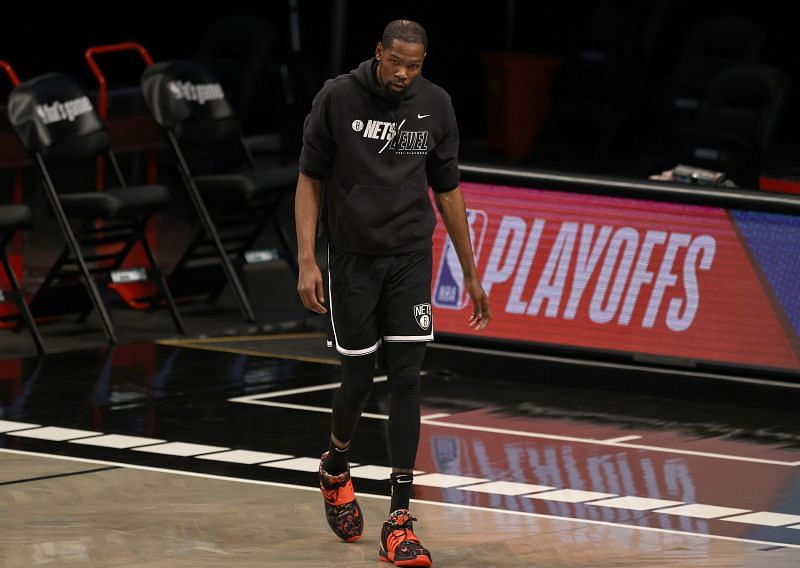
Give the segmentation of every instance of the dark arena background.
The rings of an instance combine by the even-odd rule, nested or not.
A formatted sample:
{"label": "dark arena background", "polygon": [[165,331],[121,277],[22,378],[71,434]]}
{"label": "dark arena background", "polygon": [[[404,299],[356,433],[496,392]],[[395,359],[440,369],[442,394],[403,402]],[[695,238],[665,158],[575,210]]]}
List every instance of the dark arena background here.
{"label": "dark arena background", "polygon": [[[436,567],[799,566],[800,562],[800,184],[800,68],[794,12],[779,2],[598,1],[461,3],[286,0],[274,2],[4,5],[0,55],[0,245],[0,566],[276,566],[374,566],[389,489],[387,369],[380,353],[373,389],[353,443],[351,472],[368,525],[358,543],[342,544],[326,527],[316,471],[329,434],[331,401],[341,378],[338,354],[326,346],[327,320],[304,309],[298,297],[293,198],[304,117],[323,82],[372,56],[386,22],[401,17],[421,22],[430,38],[423,74],[450,93],[459,124],[461,181],[478,272],[493,308],[493,323],[482,333],[472,332],[460,265],[440,218],[433,238],[432,317],[437,339],[427,347],[423,378],[422,424],[411,507]],[[232,108],[233,144],[212,148],[216,130],[179,123],[186,107],[165,105],[157,94],[172,72],[211,89],[179,91],[182,98]],[[239,166],[249,153],[253,177],[215,186],[212,176]],[[323,270],[325,241],[316,244]],[[112,155],[103,153],[106,127]]]}

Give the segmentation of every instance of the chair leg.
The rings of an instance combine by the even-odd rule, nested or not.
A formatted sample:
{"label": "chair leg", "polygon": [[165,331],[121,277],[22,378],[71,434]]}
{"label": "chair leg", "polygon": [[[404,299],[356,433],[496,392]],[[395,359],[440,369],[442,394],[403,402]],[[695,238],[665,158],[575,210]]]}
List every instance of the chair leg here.
{"label": "chair leg", "polygon": [[40,154],[35,155],[41,172],[47,195],[68,245],[79,266],[91,300],[101,319],[106,337],[109,343],[113,344],[117,342],[112,321],[94,280],[87,266],[77,241],[59,199],[43,159]]}
{"label": "chair leg", "polygon": [[[245,261],[243,255],[238,255],[232,264],[240,281],[245,294],[249,295],[249,291],[247,282],[244,271]],[[216,287],[210,292],[206,298],[206,303],[211,304],[215,303],[222,292],[224,291],[226,282],[223,281],[220,285]]]}
{"label": "chair leg", "polygon": [[37,351],[40,355],[46,352],[43,341],[31,312],[24,297],[24,293],[8,260],[4,251],[0,255],[0,259],[13,289],[14,299],[18,307],[21,316],[36,346]]}
{"label": "chair leg", "polygon": [[142,232],[140,240],[149,262],[151,268],[162,296],[167,303],[169,310],[178,332],[182,335],[186,335],[185,327],[170,290],[156,261],[151,248],[144,234]]}
{"label": "chair leg", "polygon": [[226,276],[233,289],[241,310],[246,320],[251,323],[255,323],[256,319],[251,305],[240,280],[221,241],[218,233],[191,175],[188,165],[173,133],[168,130],[168,135],[179,162],[179,169],[186,185],[188,193],[207,235],[214,245]]}

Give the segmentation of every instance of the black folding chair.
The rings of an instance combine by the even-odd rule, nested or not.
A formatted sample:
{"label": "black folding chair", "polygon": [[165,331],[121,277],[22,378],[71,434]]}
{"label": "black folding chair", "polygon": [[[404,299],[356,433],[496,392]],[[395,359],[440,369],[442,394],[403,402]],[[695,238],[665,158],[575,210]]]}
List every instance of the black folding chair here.
{"label": "black folding chair", "polygon": [[[11,91],[8,106],[9,120],[26,149],[31,152],[39,169],[46,193],[67,243],[31,301],[31,311],[37,315],[58,315],[79,313],[81,322],[87,318],[93,306],[98,311],[108,342],[116,343],[114,327],[95,280],[101,277],[106,284],[112,273],[120,268],[135,245],[140,242],[148,260],[150,273],[167,305],[178,332],[185,333],[181,318],[145,235],[146,224],[153,214],[169,202],[168,188],[160,185],[127,186],[109,142],[106,128],[87,95],[74,78],[63,74],[51,73],[23,82]],[[95,177],[78,168],[87,161],[94,166],[96,158],[106,155],[119,185],[100,191],[75,191],[76,180]],[[147,298],[152,309],[157,306],[159,297]],[[58,190],[53,172],[56,166],[60,171]],[[70,223],[70,216],[75,220],[76,230]]]}
{"label": "black folding chair", "polygon": [[257,167],[242,135],[241,127],[219,81],[210,69],[195,61],[183,60],[158,63],[147,68],[142,75],[142,87],[145,100],[155,120],[165,131],[177,159],[178,167],[201,225],[168,279],[175,296],[207,295],[210,302],[217,298],[227,283],[231,285],[245,319],[254,323],[255,317],[241,277],[246,259],[245,254],[253,245],[269,223],[273,224],[280,243],[279,255],[296,271],[297,267],[290,236],[275,214],[280,201],[295,189],[298,167]]}
{"label": "black folding chair", "polygon": [[17,231],[31,227],[32,215],[30,208],[25,205],[1,205],[0,210],[0,261],[12,289],[7,293],[18,306],[20,323],[24,323],[30,333],[38,351],[41,355],[45,350],[42,339],[18,281],[7,256],[7,247]]}

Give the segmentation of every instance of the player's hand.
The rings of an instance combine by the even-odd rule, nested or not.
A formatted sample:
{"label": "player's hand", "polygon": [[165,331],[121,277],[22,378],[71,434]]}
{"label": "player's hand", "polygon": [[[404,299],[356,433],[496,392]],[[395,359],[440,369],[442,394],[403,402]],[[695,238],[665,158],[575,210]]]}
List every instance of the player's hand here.
{"label": "player's hand", "polygon": [[299,267],[299,273],[297,289],[304,307],[314,312],[321,314],[327,313],[327,309],[324,306],[325,300],[322,276],[319,267],[315,261],[311,261],[306,263],[301,263]]}
{"label": "player's hand", "polygon": [[472,302],[473,311],[469,319],[469,327],[476,331],[480,331],[484,329],[489,325],[491,318],[491,308],[487,297],[479,281],[475,278],[465,278],[464,284]]}

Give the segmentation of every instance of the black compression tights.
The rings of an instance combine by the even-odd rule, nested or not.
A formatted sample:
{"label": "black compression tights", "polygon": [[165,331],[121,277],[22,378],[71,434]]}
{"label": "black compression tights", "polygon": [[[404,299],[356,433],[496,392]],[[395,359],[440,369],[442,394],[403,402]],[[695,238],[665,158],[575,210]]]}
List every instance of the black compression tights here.
{"label": "black compression tights", "polygon": [[[385,346],[391,399],[389,417],[389,437],[391,466],[395,469],[413,470],[419,440],[420,418],[420,373],[424,357],[425,344],[414,342],[386,342]],[[375,353],[363,356],[342,356],[342,384],[334,397],[332,413],[332,433],[341,442],[349,442],[354,434],[356,426],[370,392],[374,373]]]}

